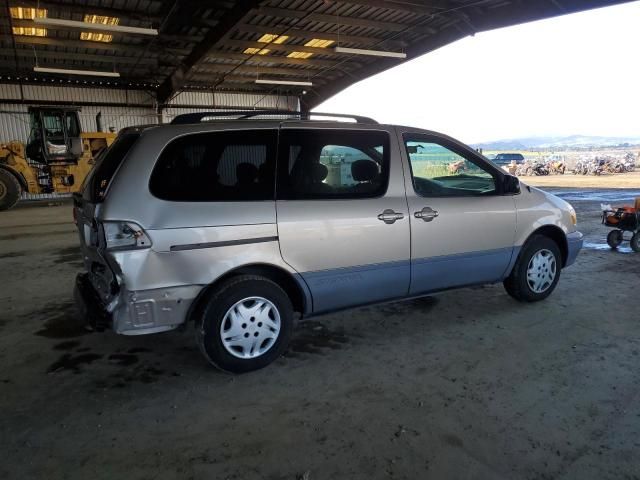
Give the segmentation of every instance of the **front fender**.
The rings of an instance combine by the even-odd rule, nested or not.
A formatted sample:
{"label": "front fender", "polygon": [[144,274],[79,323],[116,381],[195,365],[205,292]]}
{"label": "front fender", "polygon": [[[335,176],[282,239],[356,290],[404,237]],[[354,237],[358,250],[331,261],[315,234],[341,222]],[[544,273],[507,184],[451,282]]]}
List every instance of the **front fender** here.
{"label": "front fender", "polygon": [[535,231],[548,226],[553,226],[559,228],[566,237],[577,230],[571,219],[571,215],[572,207],[565,201],[551,194],[547,193],[535,188],[523,185],[522,193],[514,197],[516,205],[517,213],[515,245],[522,246],[526,241]]}

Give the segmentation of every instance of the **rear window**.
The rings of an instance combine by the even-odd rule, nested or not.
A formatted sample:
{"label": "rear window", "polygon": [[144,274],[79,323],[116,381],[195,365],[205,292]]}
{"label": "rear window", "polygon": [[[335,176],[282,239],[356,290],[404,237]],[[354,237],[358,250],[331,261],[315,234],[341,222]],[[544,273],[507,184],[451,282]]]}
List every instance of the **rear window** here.
{"label": "rear window", "polygon": [[128,133],[117,137],[110,147],[98,157],[94,167],[86,178],[82,189],[83,197],[91,202],[96,203],[103,201],[108,187],[116,171],[124,158],[139,137],[139,133]]}
{"label": "rear window", "polygon": [[161,199],[173,201],[245,201],[274,199],[276,145],[278,133],[274,130],[242,130],[244,131],[202,133],[187,135],[174,140],[164,149],[153,170],[149,187],[152,194]]}

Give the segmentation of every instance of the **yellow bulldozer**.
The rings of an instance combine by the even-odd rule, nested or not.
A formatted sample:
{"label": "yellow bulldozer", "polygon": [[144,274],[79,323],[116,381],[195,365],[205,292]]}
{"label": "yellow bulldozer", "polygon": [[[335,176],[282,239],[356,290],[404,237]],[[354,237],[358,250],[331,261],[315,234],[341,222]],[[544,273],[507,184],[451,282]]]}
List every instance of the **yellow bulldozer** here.
{"label": "yellow bulldozer", "polygon": [[[114,141],[116,134],[104,132],[82,132],[79,116],[80,108],[39,106],[28,108],[30,132],[27,142],[13,141],[6,143],[0,143],[0,211],[12,208],[19,200],[23,192],[36,194],[57,193],[72,193],[78,191],[99,154]],[[96,119],[97,129],[101,131],[99,115]]]}

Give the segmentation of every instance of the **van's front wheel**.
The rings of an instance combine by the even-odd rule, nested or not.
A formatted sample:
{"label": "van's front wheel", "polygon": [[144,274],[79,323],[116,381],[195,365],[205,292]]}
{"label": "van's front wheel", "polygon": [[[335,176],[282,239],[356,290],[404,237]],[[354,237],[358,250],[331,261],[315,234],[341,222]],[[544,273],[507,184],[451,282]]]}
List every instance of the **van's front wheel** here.
{"label": "van's front wheel", "polygon": [[293,322],[293,307],[286,293],[275,283],[263,277],[248,275],[242,275],[228,280],[212,293],[196,326],[196,339],[203,354],[215,366],[227,372],[242,373],[263,368],[278,358],[286,349],[290,340]]}
{"label": "van's front wheel", "polygon": [[533,302],[542,300],[549,296],[555,288],[558,282],[562,265],[562,258],[560,250],[556,242],[546,236],[536,235],[527,242],[521,252],[511,273],[504,282],[504,286],[508,294],[521,302]]}

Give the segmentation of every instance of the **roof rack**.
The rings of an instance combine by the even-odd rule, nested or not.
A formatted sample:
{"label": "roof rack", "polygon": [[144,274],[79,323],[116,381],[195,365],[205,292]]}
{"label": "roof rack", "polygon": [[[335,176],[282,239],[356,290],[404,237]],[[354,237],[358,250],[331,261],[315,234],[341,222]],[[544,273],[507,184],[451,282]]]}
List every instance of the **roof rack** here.
{"label": "roof rack", "polygon": [[283,111],[284,110],[250,110],[246,111],[238,110],[234,111],[218,111],[193,113],[177,115],[171,122],[171,124],[188,124],[199,123],[206,119],[214,118],[233,117],[237,120],[249,119],[258,116],[282,116],[293,117],[302,120],[310,120],[310,117],[346,118],[354,120],[356,123],[373,124],[379,123],[368,117],[355,115],[311,112]]}

